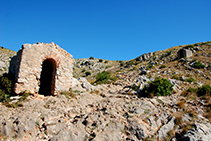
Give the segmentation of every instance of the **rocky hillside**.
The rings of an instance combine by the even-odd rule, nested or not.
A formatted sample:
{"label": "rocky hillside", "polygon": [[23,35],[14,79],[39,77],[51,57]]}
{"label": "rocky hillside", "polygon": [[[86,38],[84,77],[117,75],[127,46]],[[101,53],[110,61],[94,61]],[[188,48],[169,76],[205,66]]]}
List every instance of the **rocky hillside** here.
{"label": "rocky hillside", "polygon": [[[59,140],[63,141],[70,140],[116,141],[121,140],[128,140],[133,141],[144,140],[148,141],[161,140],[169,141],[170,140],[176,141],[185,140],[198,140],[209,141],[211,138],[211,92],[210,84],[211,74],[211,42],[188,45],[173,47],[163,51],[159,51],[142,55],[134,59],[127,61],[113,61],[101,59],[96,59],[92,57],[85,59],[76,59],[74,69],[74,77],[71,90],[67,92],[63,92],[58,96],[51,96],[33,95],[25,94],[21,96],[14,97],[10,97],[12,100],[8,103],[0,102],[0,136],[1,140],[48,140],[53,141]],[[162,89],[172,86],[173,90],[169,96],[156,96],[156,92],[148,96],[144,95],[145,86],[152,84],[157,80],[163,80],[158,78],[164,78],[170,83],[163,83],[158,86],[166,85]],[[190,50],[194,54],[187,58],[178,58],[177,53],[182,48]]]}
{"label": "rocky hillside", "polygon": [[12,57],[17,54],[15,53],[17,52],[4,48],[4,47],[0,47],[0,75],[4,73],[7,73],[8,71],[9,65],[9,61],[10,63],[11,57]]}
{"label": "rocky hillside", "polygon": [[[201,43],[197,43],[189,45],[184,45],[173,47],[163,51],[152,52],[147,54],[144,54],[134,59],[127,61],[114,61],[99,59],[87,59],[76,59],[75,62],[74,73],[74,77],[78,78],[81,77],[85,77],[89,82],[94,84],[96,80],[96,74],[105,71],[110,71],[112,76],[116,76],[119,80],[123,80],[128,81],[132,83],[136,81],[138,76],[142,73],[148,78],[163,77],[168,79],[172,78],[181,81],[181,86],[185,88],[190,86],[195,87],[205,84],[210,84],[211,74],[210,70],[211,68],[211,42],[203,42]],[[183,48],[187,49],[192,50],[193,54],[191,57],[187,58],[178,59],[177,52]],[[205,66],[200,69],[193,65],[199,63],[197,62],[201,62]],[[86,72],[90,72],[91,75],[86,75]]]}

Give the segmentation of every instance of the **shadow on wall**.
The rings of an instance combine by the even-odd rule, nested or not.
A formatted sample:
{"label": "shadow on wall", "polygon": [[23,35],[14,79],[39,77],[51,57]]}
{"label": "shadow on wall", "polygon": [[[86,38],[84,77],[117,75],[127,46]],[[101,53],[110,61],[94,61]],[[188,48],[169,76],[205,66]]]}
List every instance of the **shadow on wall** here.
{"label": "shadow on wall", "polygon": [[13,56],[11,59],[9,67],[9,74],[12,74],[14,76],[15,82],[16,84],[18,76],[20,69],[19,71],[20,65],[22,54],[22,50],[19,50],[17,54],[18,55]]}

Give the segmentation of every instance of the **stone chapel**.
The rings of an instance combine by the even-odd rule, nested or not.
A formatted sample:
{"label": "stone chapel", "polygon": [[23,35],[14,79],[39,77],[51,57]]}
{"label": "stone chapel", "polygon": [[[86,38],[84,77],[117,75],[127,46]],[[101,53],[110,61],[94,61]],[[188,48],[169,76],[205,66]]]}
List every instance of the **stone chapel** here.
{"label": "stone chapel", "polygon": [[62,91],[67,91],[71,88],[73,69],[73,64],[74,60],[72,55],[67,52],[54,43],[38,43],[36,44],[23,44],[21,49],[18,51],[17,55],[12,58],[10,64],[9,72],[13,74],[15,78],[15,82],[14,89],[15,93],[18,94],[22,93],[25,91],[29,92],[33,94],[52,95],[58,95]]}

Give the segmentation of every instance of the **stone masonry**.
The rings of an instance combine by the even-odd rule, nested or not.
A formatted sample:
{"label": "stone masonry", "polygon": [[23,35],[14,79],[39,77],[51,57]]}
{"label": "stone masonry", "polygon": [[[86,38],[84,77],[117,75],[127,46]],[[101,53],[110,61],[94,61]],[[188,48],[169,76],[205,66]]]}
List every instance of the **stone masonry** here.
{"label": "stone masonry", "polygon": [[49,89],[48,94],[57,95],[62,91],[66,91],[71,88],[73,68],[73,64],[74,60],[72,55],[67,52],[54,43],[39,43],[35,44],[26,44],[22,45],[22,49],[19,50],[16,56],[13,57],[10,64],[10,72],[14,75],[16,84],[15,82],[14,90],[17,95],[25,91],[29,92],[33,94],[39,94],[47,95],[45,90]]}
{"label": "stone masonry", "polygon": [[178,59],[182,58],[186,58],[184,57],[188,58],[192,56],[193,54],[191,50],[187,49],[180,49],[177,54],[178,55]]}

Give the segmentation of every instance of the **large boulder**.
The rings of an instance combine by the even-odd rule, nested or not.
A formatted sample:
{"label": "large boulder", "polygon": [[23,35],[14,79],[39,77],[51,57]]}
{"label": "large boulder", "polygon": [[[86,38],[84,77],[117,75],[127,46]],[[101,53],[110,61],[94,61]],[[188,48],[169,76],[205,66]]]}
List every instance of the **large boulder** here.
{"label": "large boulder", "polygon": [[88,79],[82,78],[78,78],[78,80],[81,84],[82,88],[83,88],[89,91],[95,90],[95,86],[91,85],[87,80]]}

